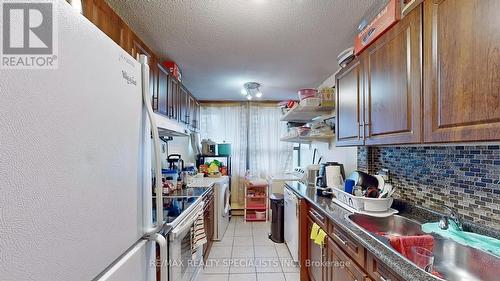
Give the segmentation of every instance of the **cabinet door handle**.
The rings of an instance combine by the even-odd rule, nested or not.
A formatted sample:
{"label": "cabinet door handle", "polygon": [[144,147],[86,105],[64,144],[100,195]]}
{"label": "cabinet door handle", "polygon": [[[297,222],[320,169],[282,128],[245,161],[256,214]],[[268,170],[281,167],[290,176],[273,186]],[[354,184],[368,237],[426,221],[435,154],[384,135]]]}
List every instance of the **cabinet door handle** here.
{"label": "cabinet door handle", "polygon": [[347,241],[342,239],[337,233],[333,232],[332,231],[332,235],[338,240],[345,246],[347,246]]}
{"label": "cabinet door handle", "polygon": [[385,278],[381,275],[379,275],[380,281],[391,281],[391,279],[387,279]]}

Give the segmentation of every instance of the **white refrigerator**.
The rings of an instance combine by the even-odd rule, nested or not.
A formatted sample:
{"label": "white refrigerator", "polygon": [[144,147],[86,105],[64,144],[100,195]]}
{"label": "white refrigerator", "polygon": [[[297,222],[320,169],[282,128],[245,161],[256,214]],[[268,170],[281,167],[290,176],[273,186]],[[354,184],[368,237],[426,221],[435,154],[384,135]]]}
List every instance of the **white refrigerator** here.
{"label": "white refrigerator", "polygon": [[[151,129],[157,138],[157,131],[148,116],[152,113],[148,99],[143,104],[143,92],[148,94],[148,80],[149,68],[133,58],[64,1],[58,1],[57,9],[58,39],[58,68],[51,70],[0,70],[0,281],[24,280],[42,281],[71,280],[116,280],[123,281],[156,280],[156,243],[160,244],[162,255],[166,253],[165,239],[156,233],[159,229],[152,223],[151,152]],[[157,205],[163,206],[159,195]],[[162,219],[161,207],[157,216]]]}

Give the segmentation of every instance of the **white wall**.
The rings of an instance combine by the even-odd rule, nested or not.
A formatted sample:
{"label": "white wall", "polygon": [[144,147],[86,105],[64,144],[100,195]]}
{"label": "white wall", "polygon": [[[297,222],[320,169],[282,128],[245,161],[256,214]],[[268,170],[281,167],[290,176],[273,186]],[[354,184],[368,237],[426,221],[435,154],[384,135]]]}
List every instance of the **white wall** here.
{"label": "white wall", "polygon": [[[321,143],[313,143],[311,146],[307,145],[302,145],[301,154],[301,166],[304,167],[312,163],[312,156],[315,147],[317,149],[316,158],[316,163],[319,159],[319,157],[323,156],[322,162],[338,162],[344,165],[345,172],[347,176],[355,170],[357,169],[357,147],[336,147],[334,142],[332,145],[325,143]],[[335,75],[338,71],[329,77],[318,86],[318,90],[324,87],[331,87],[335,86]]]}
{"label": "white wall", "polygon": [[192,150],[189,137],[174,137],[172,141],[169,141],[167,146],[164,142],[161,142],[161,146],[162,154],[161,152],[162,168],[168,168],[168,163],[166,160],[167,156],[171,154],[180,154],[185,164],[190,163],[195,163],[196,159],[196,156]]}
{"label": "white wall", "polygon": [[315,159],[316,163],[322,155],[322,158],[321,162],[338,162],[344,165],[345,172],[347,176],[355,170],[357,169],[357,147],[336,147],[333,145],[330,149],[328,143],[317,143],[313,143],[309,148],[309,145],[302,145],[301,150],[301,166],[305,168],[308,165],[312,163],[312,159],[314,148],[318,149],[317,150]]}

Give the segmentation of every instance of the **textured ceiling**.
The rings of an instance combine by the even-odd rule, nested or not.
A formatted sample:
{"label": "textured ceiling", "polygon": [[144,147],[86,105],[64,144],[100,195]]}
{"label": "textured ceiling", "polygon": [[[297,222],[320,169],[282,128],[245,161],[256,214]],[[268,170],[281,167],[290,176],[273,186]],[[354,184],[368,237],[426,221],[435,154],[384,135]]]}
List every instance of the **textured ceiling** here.
{"label": "textured ceiling", "polygon": [[106,0],[112,7],[151,48],[160,55],[177,62],[183,73],[183,82],[192,93],[200,100],[230,100],[241,99],[240,90],[244,82],[255,81],[262,84],[263,100],[277,100],[295,97],[297,89],[305,87],[316,87],[339,68],[335,58],[343,50],[352,46],[357,26],[361,19],[378,5],[382,0],[128,0]]}

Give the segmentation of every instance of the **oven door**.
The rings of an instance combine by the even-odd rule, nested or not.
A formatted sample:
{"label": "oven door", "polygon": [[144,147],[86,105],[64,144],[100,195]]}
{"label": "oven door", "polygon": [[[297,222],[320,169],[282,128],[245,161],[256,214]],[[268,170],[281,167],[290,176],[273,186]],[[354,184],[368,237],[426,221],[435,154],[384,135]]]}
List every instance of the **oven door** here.
{"label": "oven door", "polygon": [[200,204],[181,222],[169,234],[169,280],[182,281],[190,281],[194,279],[202,265],[203,260],[202,257],[203,247],[198,247],[193,255],[191,248],[192,240],[192,227],[199,213],[199,211],[203,209],[203,204]]}

